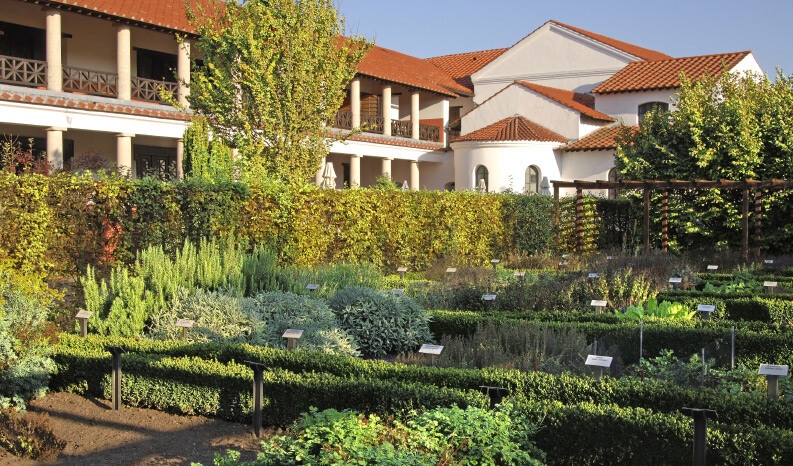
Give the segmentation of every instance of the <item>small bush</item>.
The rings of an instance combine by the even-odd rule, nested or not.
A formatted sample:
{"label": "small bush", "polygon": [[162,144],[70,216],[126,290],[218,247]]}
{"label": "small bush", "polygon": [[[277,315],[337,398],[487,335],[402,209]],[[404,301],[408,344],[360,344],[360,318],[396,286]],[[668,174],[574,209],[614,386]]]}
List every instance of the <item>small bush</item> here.
{"label": "small bush", "polygon": [[356,340],[363,355],[370,357],[381,357],[391,354],[415,350],[421,344],[431,341],[432,337],[429,328],[430,315],[411,299],[405,296],[397,297],[390,293],[385,293],[362,287],[349,287],[340,291],[330,299],[329,306],[336,314],[342,327]]}
{"label": "small bush", "polygon": [[199,288],[191,292],[186,289],[180,289],[168,307],[161,308],[150,316],[150,336],[155,339],[180,339],[181,329],[174,326],[179,319],[189,319],[194,321],[194,325],[186,333],[187,340],[191,342],[246,342],[253,329],[250,321],[243,311],[242,299],[232,294],[222,291],[206,291]]}
{"label": "small bush", "polygon": [[11,409],[0,410],[0,447],[17,456],[40,461],[50,461],[56,459],[65,448],[66,442],[58,438],[52,431],[51,423],[47,414],[29,413],[24,413]]}

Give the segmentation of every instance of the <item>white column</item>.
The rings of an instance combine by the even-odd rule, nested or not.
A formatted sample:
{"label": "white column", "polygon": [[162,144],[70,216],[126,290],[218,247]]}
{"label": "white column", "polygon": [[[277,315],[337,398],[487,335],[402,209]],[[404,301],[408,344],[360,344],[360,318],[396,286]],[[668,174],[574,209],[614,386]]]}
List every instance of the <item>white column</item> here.
{"label": "white column", "polygon": [[176,154],[176,176],[177,180],[182,180],[184,176],[183,168],[184,150],[184,140],[181,138],[177,139]]}
{"label": "white column", "polygon": [[442,109],[443,121],[442,126],[440,130],[440,142],[442,142],[446,145],[448,145],[447,137],[448,135],[447,129],[449,124],[449,108],[450,108],[448,99],[444,99],[442,102]]}
{"label": "white column", "polygon": [[120,133],[116,135],[117,139],[116,156],[116,164],[121,174],[130,176],[131,179],[133,173],[132,168],[132,138],[136,135],[128,133]]}
{"label": "white column", "polygon": [[383,136],[392,136],[391,125],[391,107],[392,93],[391,86],[385,85],[382,89],[382,106],[383,128]]}
{"label": "white column", "polygon": [[413,139],[420,139],[420,100],[418,91],[413,91],[411,95],[411,115],[412,131],[411,135]]}
{"label": "white column", "polygon": [[350,87],[351,110],[352,114],[352,128],[359,128],[361,123],[360,81],[360,78],[355,77],[351,82]]}
{"label": "white column", "polygon": [[50,127],[46,129],[48,135],[46,136],[47,144],[46,150],[47,154],[47,159],[53,170],[58,170],[63,168],[64,161],[63,144],[63,133],[67,128],[54,127]]}
{"label": "white column", "polygon": [[131,34],[129,26],[117,24],[117,66],[118,82],[117,86],[119,99],[127,100],[131,100]]}
{"label": "white column", "polygon": [[324,179],[323,174],[324,176],[324,171],[327,161],[327,157],[323,157],[321,161],[320,166],[318,170],[315,175],[315,184],[318,186],[322,186]]}
{"label": "white column", "polygon": [[420,186],[420,175],[419,170],[418,161],[410,161],[410,178],[409,185],[411,190],[419,191]]}
{"label": "white column", "polygon": [[62,91],[63,81],[62,56],[62,36],[61,17],[60,10],[54,9],[46,10],[46,45],[47,81],[46,86],[48,90],[59,92]]}
{"label": "white column", "polygon": [[360,166],[362,155],[350,155],[350,173],[349,188],[356,188],[360,187]]}
{"label": "white column", "polygon": [[177,43],[178,47],[177,60],[177,73],[179,84],[177,94],[177,99],[180,104],[186,107],[189,106],[187,99],[189,95],[190,71],[190,59],[191,45],[188,39],[183,39],[182,41]]}
{"label": "white column", "polygon": [[381,162],[381,175],[389,179],[393,179],[392,172],[392,160],[394,159],[388,158],[383,158]]}

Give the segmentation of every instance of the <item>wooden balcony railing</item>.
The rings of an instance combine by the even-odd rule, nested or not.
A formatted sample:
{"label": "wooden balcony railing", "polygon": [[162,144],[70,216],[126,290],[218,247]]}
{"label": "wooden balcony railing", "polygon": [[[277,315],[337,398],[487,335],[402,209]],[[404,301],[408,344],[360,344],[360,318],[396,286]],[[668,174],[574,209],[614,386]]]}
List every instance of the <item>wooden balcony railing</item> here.
{"label": "wooden balcony railing", "polygon": [[419,126],[419,138],[426,141],[439,142],[440,140],[440,128],[437,126],[421,124]]}
{"label": "wooden balcony railing", "polygon": [[78,92],[94,95],[107,96],[117,96],[117,89],[118,75],[114,73],[102,72],[93,70],[71,67],[63,67],[64,76],[63,91]]}
{"label": "wooden balcony railing", "polygon": [[384,126],[384,119],[381,117],[373,115],[361,115],[361,119],[362,129],[365,132],[370,132],[382,134]]}
{"label": "wooden balcony railing", "polygon": [[410,138],[412,135],[412,124],[410,121],[392,120],[392,136]]}
{"label": "wooden balcony railing", "polygon": [[[373,133],[383,134],[384,124],[384,120],[381,116],[367,115],[361,115],[361,121],[362,131]],[[395,137],[412,138],[412,121],[391,120],[391,135]],[[420,124],[419,129],[419,135],[421,140],[436,142],[441,142],[441,128],[437,126]],[[339,110],[336,115],[333,127],[341,129],[352,129],[352,112],[345,110]]]}
{"label": "wooden balcony railing", "polygon": [[159,80],[155,80],[137,77],[133,77],[132,80],[131,97],[134,99],[158,102],[162,102],[161,93],[163,89],[174,96],[176,95],[178,88],[178,83]]}
{"label": "wooden balcony railing", "polygon": [[337,128],[344,129],[352,129],[352,112],[343,110],[339,110],[336,115],[336,117],[333,126]]}
{"label": "wooden balcony railing", "polygon": [[0,82],[36,87],[46,85],[46,61],[41,61],[0,55]]}

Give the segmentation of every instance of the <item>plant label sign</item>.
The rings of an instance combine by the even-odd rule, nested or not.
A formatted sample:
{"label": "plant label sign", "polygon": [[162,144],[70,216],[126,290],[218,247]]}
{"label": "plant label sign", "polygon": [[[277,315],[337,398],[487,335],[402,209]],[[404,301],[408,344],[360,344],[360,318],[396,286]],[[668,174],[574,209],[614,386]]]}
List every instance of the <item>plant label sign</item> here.
{"label": "plant label sign", "polygon": [[613,358],[608,356],[588,355],[586,360],[585,365],[592,366],[609,368],[611,366]]}
{"label": "plant label sign", "polygon": [[392,291],[393,295],[397,296],[401,296],[403,295],[405,290],[403,289],[392,289]]}
{"label": "plant label sign", "polygon": [[670,276],[669,283],[676,284],[682,283],[682,278],[680,277],[671,277]]}
{"label": "plant label sign", "polygon": [[568,262],[564,261],[563,262],[559,262],[558,266],[559,265],[561,267],[566,267],[568,264]]}
{"label": "plant label sign", "polygon": [[711,313],[716,311],[716,306],[715,305],[701,304],[697,306],[697,311],[702,312],[707,312]]}
{"label": "plant label sign", "polygon": [[446,269],[446,273],[455,273],[457,272],[457,268],[451,267],[450,267]]}
{"label": "plant label sign", "polygon": [[606,300],[592,300],[590,305],[593,307],[605,307],[608,305],[608,301]]}
{"label": "plant label sign", "polygon": [[406,272],[408,270],[407,267],[399,267],[397,270],[397,272],[402,273]]}
{"label": "plant label sign", "polygon": [[194,320],[186,319],[180,319],[174,324],[177,327],[186,328],[190,328],[194,325]]}
{"label": "plant label sign", "polygon": [[606,255],[606,260],[613,260],[613,256],[609,255],[607,257]]}
{"label": "plant label sign", "polygon": [[774,281],[764,281],[763,286],[766,287],[772,287],[770,288],[776,287],[778,286],[778,282]]}
{"label": "plant label sign", "polygon": [[772,265],[774,264],[774,260],[772,259],[765,259],[764,262],[764,264],[768,265]]}
{"label": "plant label sign", "polygon": [[500,263],[500,259],[491,259],[490,262],[491,264],[495,265],[499,263]]}
{"label": "plant label sign", "polygon": [[589,273],[587,277],[589,279],[596,279],[600,278],[599,274],[597,273]]}
{"label": "plant label sign", "polygon": [[316,291],[319,287],[321,285],[317,284],[310,284],[306,285],[305,289],[309,291]]}
{"label": "plant label sign", "polygon": [[520,278],[524,277],[526,272],[524,271],[515,271],[514,274],[514,276]]}
{"label": "plant label sign", "polygon": [[484,294],[486,295],[482,295],[482,300],[487,301],[493,301],[496,299],[496,295],[494,294]]}
{"label": "plant label sign", "polygon": [[423,344],[419,350],[419,353],[434,355],[440,355],[445,346],[428,344]]}
{"label": "plant label sign", "polygon": [[301,338],[304,331],[305,330],[293,329],[286,329],[282,336],[282,338],[289,339],[297,339]]}
{"label": "plant label sign", "polygon": [[568,254],[562,254],[562,259],[564,259],[568,258]]}
{"label": "plant label sign", "polygon": [[761,364],[758,373],[760,375],[784,376],[788,376],[789,369],[789,365],[779,365],[765,364]]}
{"label": "plant label sign", "polygon": [[714,271],[718,270],[719,266],[717,265],[708,265],[707,268],[708,271]]}
{"label": "plant label sign", "polygon": [[90,318],[93,313],[94,312],[83,310],[79,310],[75,317],[78,319],[86,319]]}

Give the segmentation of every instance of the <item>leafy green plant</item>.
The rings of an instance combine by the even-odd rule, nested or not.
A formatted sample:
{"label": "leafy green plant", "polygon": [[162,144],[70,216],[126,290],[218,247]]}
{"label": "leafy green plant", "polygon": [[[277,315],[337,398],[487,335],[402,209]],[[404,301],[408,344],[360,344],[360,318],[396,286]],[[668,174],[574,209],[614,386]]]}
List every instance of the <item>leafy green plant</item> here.
{"label": "leafy green plant", "polygon": [[51,461],[57,458],[66,446],[66,442],[60,439],[53,433],[51,423],[46,413],[32,413],[28,412],[22,413],[12,409],[2,409],[0,413],[0,447],[17,456],[40,461]]}
{"label": "leafy green plant", "polygon": [[663,301],[659,304],[654,297],[643,304],[641,303],[629,306],[623,311],[615,310],[615,315],[622,319],[637,320],[643,320],[646,318],[651,318],[675,320],[691,320],[697,311],[689,311],[683,304],[675,302]]}
{"label": "leafy green plant", "polygon": [[432,337],[428,325],[431,319],[429,314],[408,297],[404,296],[397,297],[390,293],[385,293],[362,287],[348,287],[335,294],[329,301],[329,305],[339,319],[341,327],[355,338],[363,355],[371,357],[381,357],[391,354],[414,350],[422,344],[431,341]]}

